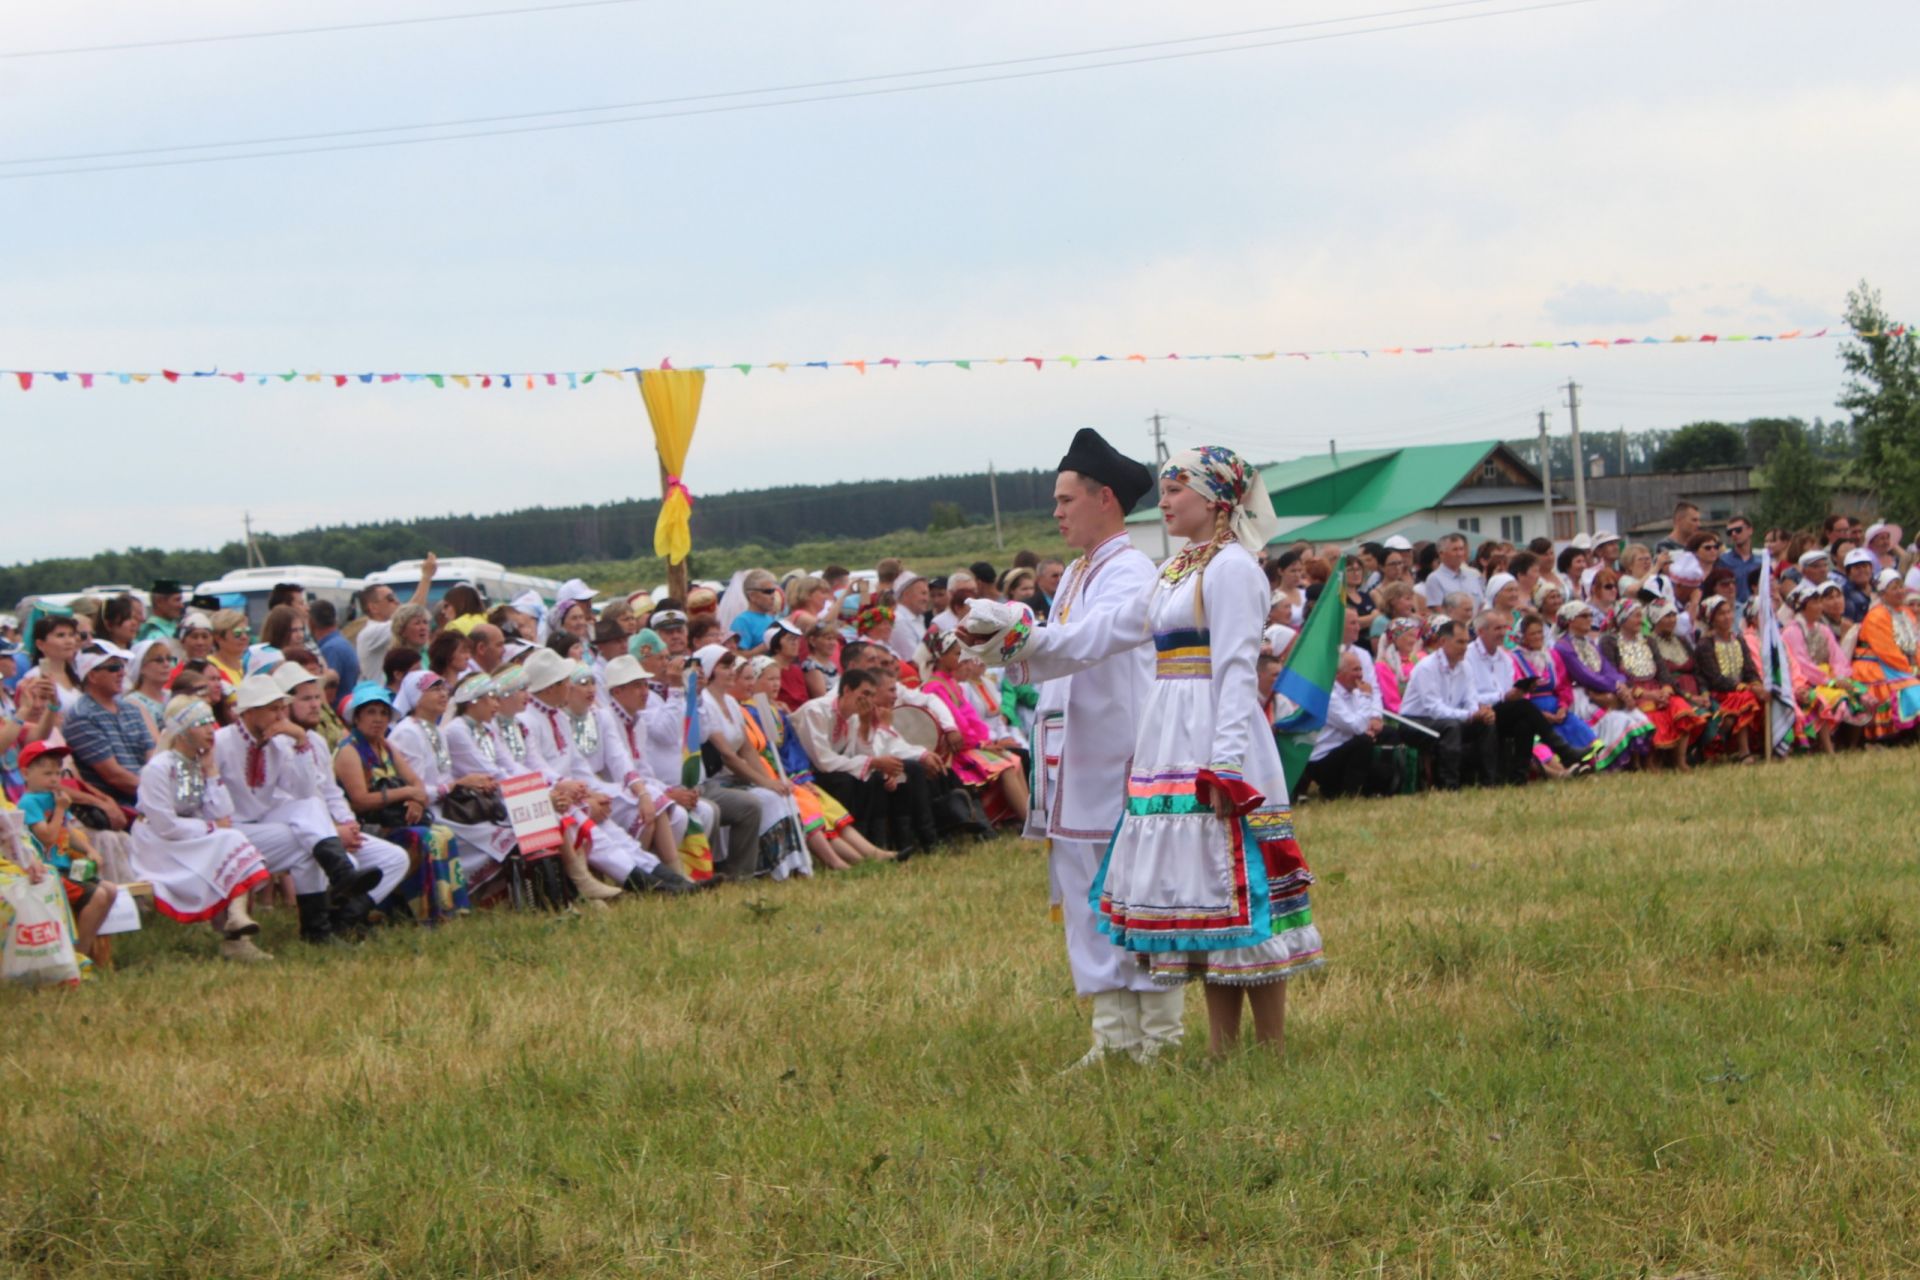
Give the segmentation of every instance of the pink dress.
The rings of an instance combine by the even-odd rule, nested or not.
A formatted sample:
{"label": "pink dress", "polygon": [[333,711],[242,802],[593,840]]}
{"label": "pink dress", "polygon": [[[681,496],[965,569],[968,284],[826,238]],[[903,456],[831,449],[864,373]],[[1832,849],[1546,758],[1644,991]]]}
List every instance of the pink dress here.
{"label": "pink dress", "polygon": [[986,724],[964,691],[947,674],[935,674],[922,683],[922,690],[939,698],[951,710],[963,747],[955,753],[952,761],[955,777],[969,786],[984,785],[1002,773],[1019,765],[1019,757],[987,746],[990,736]]}
{"label": "pink dress", "polygon": [[1402,692],[1406,678],[1410,676],[1414,664],[1410,664],[1403,670],[1399,669],[1399,655],[1395,650],[1391,657],[1376,662],[1376,677],[1385,710],[1398,714],[1401,708]]}

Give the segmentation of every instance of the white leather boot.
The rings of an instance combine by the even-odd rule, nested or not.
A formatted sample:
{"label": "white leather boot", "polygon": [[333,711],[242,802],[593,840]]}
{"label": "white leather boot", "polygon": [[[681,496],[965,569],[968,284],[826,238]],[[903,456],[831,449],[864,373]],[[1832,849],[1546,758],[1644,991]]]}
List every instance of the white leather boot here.
{"label": "white leather boot", "polygon": [[1139,1039],[1139,1018],[1133,992],[1125,991],[1098,992],[1093,998],[1092,1030],[1093,1042],[1088,1051],[1067,1070],[1078,1071],[1097,1065],[1110,1054],[1128,1052]]}
{"label": "white leather boot", "polygon": [[250,937],[243,936],[236,938],[226,938],[220,944],[220,955],[225,960],[245,964],[263,963],[272,960],[273,956],[257,947]]}
{"label": "white leather boot", "polygon": [[228,941],[255,936],[260,932],[259,927],[247,911],[246,900],[249,895],[244,894],[234,897],[226,906],[223,919],[217,926]]}
{"label": "white leather boot", "polygon": [[605,884],[592,875],[583,859],[566,861],[566,871],[580,898],[588,902],[604,902],[624,896],[621,890]]}
{"label": "white leather boot", "polygon": [[1133,994],[1139,1008],[1140,1036],[1130,1051],[1135,1061],[1144,1065],[1154,1060],[1162,1051],[1178,1044],[1183,1034],[1184,990],[1181,986]]}

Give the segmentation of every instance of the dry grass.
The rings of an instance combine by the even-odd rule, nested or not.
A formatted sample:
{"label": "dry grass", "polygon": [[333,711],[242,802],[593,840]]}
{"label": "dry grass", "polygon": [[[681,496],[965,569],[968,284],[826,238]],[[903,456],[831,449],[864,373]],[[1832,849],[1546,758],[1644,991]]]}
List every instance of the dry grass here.
{"label": "dry grass", "polygon": [[1197,999],[1176,1061],[1060,1078],[1086,1035],[1046,909],[1042,856],[1021,844],[683,903],[646,901],[578,922],[496,916],[316,957],[270,926],[280,963],[262,971],[221,968],[206,936],[161,926],[122,946],[120,974],[75,995],[4,992],[6,1173],[0,1177],[0,1276],[1140,1275],[1869,1276],[1920,1272],[1914,1181],[1917,964],[1911,752],[1826,763],[1315,808],[1300,815],[1333,965],[1295,990],[1289,1058],[1204,1061]]}

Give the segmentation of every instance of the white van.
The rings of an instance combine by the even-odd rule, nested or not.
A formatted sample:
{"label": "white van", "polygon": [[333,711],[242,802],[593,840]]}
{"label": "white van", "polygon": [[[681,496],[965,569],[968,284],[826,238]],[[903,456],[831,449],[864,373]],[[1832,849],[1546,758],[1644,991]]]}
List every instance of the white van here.
{"label": "white van", "polygon": [[15,610],[17,619],[25,619],[36,606],[53,609],[70,609],[75,602],[85,597],[93,597],[102,601],[117,595],[130,594],[138,599],[144,607],[150,607],[149,592],[124,584],[104,584],[85,587],[78,591],[67,593],[45,593],[27,596],[18,601]]}
{"label": "white van", "polygon": [[199,583],[193,594],[221,597],[224,607],[242,607],[255,631],[264,623],[268,599],[274,587],[282,583],[294,583],[302,587],[311,599],[326,599],[334,604],[343,620],[350,615],[355,597],[364,584],[363,580],[348,577],[332,567],[307,565],[286,565],[235,569],[219,579]]}
{"label": "white van", "polygon": [[[507,603],[520,594],[532,589],[547,605],[552,603],[561,585],[560,581],[510,571],[497,562],[473,557],[442,557],[437,560],[435,576],[429,590],[429,603],[437,603],[452,586],[464,582],[478,588],[489,606]],[[409,599],[419,580],[424,560],[414,559],[394,563],[385,570],[368,575],[365,581],[368,585],[387,585],[402,600]]]}

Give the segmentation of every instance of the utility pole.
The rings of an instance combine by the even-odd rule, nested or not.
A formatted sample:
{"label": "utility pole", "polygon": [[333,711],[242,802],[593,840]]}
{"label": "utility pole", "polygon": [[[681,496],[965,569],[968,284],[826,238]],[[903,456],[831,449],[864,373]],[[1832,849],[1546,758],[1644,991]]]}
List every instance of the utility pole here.
{"label": "utility pole", "polygon": [[997,493],[997,477],[993,463],[990,459],[988,472],[996,542],[996,549],[1004,549],[1004,544],[1002,533],[1000,509]]}
{"label": "utility pole", "polygon": [[264,560],[257,548],[252,529],[250,510],[242,513],[245,532],[245,542],[248,560],[248,567],[264,567]]}
{"label": "utility pole", "polygon": [[[1169,456],[1165,445],[1162,420],[1163,415],[1156,411],[1150,418],[1155,449],[1154,470],[1156,477]],[[1171,554],[1169,537],[1164,520],[1160,524],[1163,560]]]}
{"label": "utility pole", "polygon": [[1586,467],[1582,449],[1579,422],[1579,412],[1580,404],[1577,383],[1570,379],[1567,385],[1573,465],[1574,494],[1576,509],[1577,531],[1590,533],[1585,481]]}
{"label": "utility pole", "polygon": [[1624,426],[1617,429],[1617,450],[1619,466],[1619,474],[1624,477],[1628,474],[1627,469]]}
{"label": "utility pole", "polygon": [[1329,450],[1331,470],[1329,475],[1330,487],[1330,510],[1337,512],[1341,509],[1341,500],[1339,492],[1339,478],[1340,468],[1335,440],[1329,438]]}
{"label": "utility pole", "polygon": [[1546,522],[1545,535],[1550,541],[1554,538],[1554,520],[1552,478],[1552,462],[1546,412],[1543,408],[1538,411],[1539,452],[1544,508]]}

